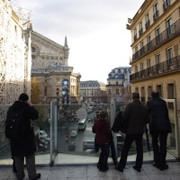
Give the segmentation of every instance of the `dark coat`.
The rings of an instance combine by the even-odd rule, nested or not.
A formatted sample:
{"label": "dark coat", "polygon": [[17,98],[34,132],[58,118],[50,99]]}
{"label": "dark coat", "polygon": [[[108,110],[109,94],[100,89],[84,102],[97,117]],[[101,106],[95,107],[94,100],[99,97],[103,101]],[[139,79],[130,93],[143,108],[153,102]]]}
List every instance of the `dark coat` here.
{"label": "dark coat", "polygon": [[146,107],[138,100],[134,100],[133,102],[128,104],[125,109],[122,115],[125,121],[129,121],[127,123],[127,130],[126,134],[131,135],[139,135],[144,133],[146,123],[148,123],[148,112]]}
{"label": "dark coat", "polygon": [[110,143],[112,138],[111,130],[109,125],[107,121],[102,119],[97,119],[99,120],[96,120],[94,124],[92,129],[93,133],[96,133],[96,142],[98,145],[107,144],[105,143]]}
{"label": "dark coat", "polygon": [[34,132],[32,127],[31,126],[31,120],[34,120],[38,118],[38,113],[35,109],[34,107],[28,105],[27,103],[19,101],[17,101],[11,106],[15,106],[22,109],[24,118],[23,119],[23,123],[22,125],[25,130],[25,132],[24,136],[23,136],[17,140],[10,140],[10,144],[11,148],[12,156],[25,156],[34,154],[36,150],[36,147],[34,139]]}
{"label": "dark coat", "polygon": [[162,99],[158,97],[155,97],[148,101],[147,106],[150,118],[150,132],[161,132],[159,131],[171,132],[171,127],[168,112],[167,106],[165,101]]}

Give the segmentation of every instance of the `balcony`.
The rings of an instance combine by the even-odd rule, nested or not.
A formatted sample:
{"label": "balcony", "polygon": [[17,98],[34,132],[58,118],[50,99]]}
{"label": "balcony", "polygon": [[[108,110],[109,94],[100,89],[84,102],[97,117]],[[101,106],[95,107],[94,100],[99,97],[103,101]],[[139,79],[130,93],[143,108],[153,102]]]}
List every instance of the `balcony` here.
{"label": "balcony", "polygon": [[177,37],[180,36],[180,20],[177,20],[176,22],[169,27],[164,31],[155,37],[151,42],[144,46],[144,53],[140,52],[140,50],[133,54],[132,60],[131,64],[135,61],[139,59],[156,49],[160,47],[164,44],[167,43]]}
{"label": "balcony", "polygon": [[155,65],[144,70],[142,70],[133,74],[130,75],[130,81],[133,82],[139,81],[151,78],[154,78],[158,76],[166,75],[166,74],[175,72],[180,71],[180,56],[176,56],[176,57],[169,59],[161,63]]}

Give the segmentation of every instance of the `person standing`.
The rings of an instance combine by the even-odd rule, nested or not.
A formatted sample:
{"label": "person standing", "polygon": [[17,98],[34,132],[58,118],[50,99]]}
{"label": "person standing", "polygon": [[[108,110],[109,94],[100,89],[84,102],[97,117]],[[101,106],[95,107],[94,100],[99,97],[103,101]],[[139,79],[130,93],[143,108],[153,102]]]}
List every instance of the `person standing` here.
{"label": "person standing", "polygon": [[109,125],[107,121],[105,120],[106,114],[104,111],[100,111],[99,114],[99,119],[96,120],[92,128],[93,133],[96,133],[96,136],[95,140],[97,145],[101,150],[100,157],[99,155],[99,160],[97,166],[100,171],[107,171],[108,169],[108,165],[107,160],[108,162],[109,151],[111,140],[111,130]]}
{"label": "person standing", "polygon": [[143,141],[143,135],[146,123],[148,123],[148,112],[146,107],[140,102],[139,98],[139,94],[136,92],[132,94],[132,96],[133,102],[129,103],[126,107],[124,111],[123,113],[122,111],[122,116],[127,125],[127,127],[125,139],[121,154],[121,157],[116,169],[122,172],[125,167],[127,160],[128,152],[133,141],[135,141],[136,145],[137,156],[136,159],[136,163],[133,167],[136,171],[141,172],[141,169],[143,161],[143,144],[142,139]]}
{"label": "person standing", "polygon": [[151,137],[152,135],[152,144],[154,156],[154,160],[153,165],[161,170],[163,170],[168,169],[168,165],[166,164],[167,140],[168,133],[172,132],[171,131],[171,127],[168,112],[167,106],[165,101],[159,97],[159,92],[152,92],[152,99],[151,99],[147,102],[147,106],[150,118],[150,124],[149,122]]}
{"label": "person standing", "polygon": [[[18,101],[15,101],[13,105],[9,107],[7,114],[6,127],[8,127],[8,122],[10,122],[12,117],[14,112],[19,116],[19,119],[16,119],[18,127],[18,132],[12,132],[17,135],[15,136],[17,137],[9,137],[9,133],[7,129],[6,132],[6,137],[9,138],[10,142],[11,152],[15,163],[16,173],[17,180],[23,180],[25,176],[24,171],[24,157],[26,160],[26,165],[28,173],[29,179],[30,180],[36,180],[40,178],[41,174],[40,173],[36,173],[35,160],[35,153],[36,149],[34,132],[32,127],[31,126],[31,120],[34,120],[38,118],[38,113],[28,100],[29,100],[28,94],[22,93],[19,97]],[[14,131],[17,130],[16,128]]]}

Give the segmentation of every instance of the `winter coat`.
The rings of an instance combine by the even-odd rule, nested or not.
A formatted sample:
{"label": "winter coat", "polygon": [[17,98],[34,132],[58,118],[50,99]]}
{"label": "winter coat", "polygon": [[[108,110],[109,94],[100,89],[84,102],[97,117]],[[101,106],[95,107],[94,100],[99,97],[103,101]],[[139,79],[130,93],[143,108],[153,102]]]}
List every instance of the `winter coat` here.
{"label": "winter coat", "polygon": [[124,117],[124,121],[127,121],[127,129],[126,134],[131,135],[140,135],[144,133],[145,126],[149,119],[148,118],[148,112],[146,107],[138,100],[134,100],[133,102],[128,104],[125,109],[123,113],[122,114],[123,119]]}
{"label": "winter coat", "polygon": [[150,118],[150,133],[163,131],[167,132],[171,132],[171,127],[168,112],[167,106],[165,101],[162,99],[158,97],[153,98],[147,102],[147,106]]}
{"label": "winter coat", "polygon": [[14,106],[22,109],[23,113],[23,120],[22,127],[25,129],[24,134],[24,135],[17,140],[10,140],[10,143],[12,156],[26,156],[34,154],[36,150],[36,147],[34,137],[34,132],[32,127],[31,126],[31,120],[34,120],[38,118],[38,113],[35,109],[34,107],[30,106],[26,103],[21,101],[17,101],[11,106]]}
{"label": "winter coat", "polygon": [[95,124],[94,124],[92,129],[93,133],[96,133],[96,143],[99,145],[107,144],[108,142],[108,145],[111,141],[112,136],[110,127],[107,121],[103,119],[99,119],[95,121]]}

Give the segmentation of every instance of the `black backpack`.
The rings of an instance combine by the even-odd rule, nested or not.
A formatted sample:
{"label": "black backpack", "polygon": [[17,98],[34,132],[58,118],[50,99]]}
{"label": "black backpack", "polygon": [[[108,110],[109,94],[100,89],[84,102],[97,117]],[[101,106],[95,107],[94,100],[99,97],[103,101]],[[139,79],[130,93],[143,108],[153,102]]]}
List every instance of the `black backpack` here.
{"label": "black backpack", "polygon": [[22,108],[14,106],[11,106],[8,111],[7,114],[7,118],[5,124],[5,134],[8,139],[13,140],[17,140],[23,136],[23,118],[24,110]]}

